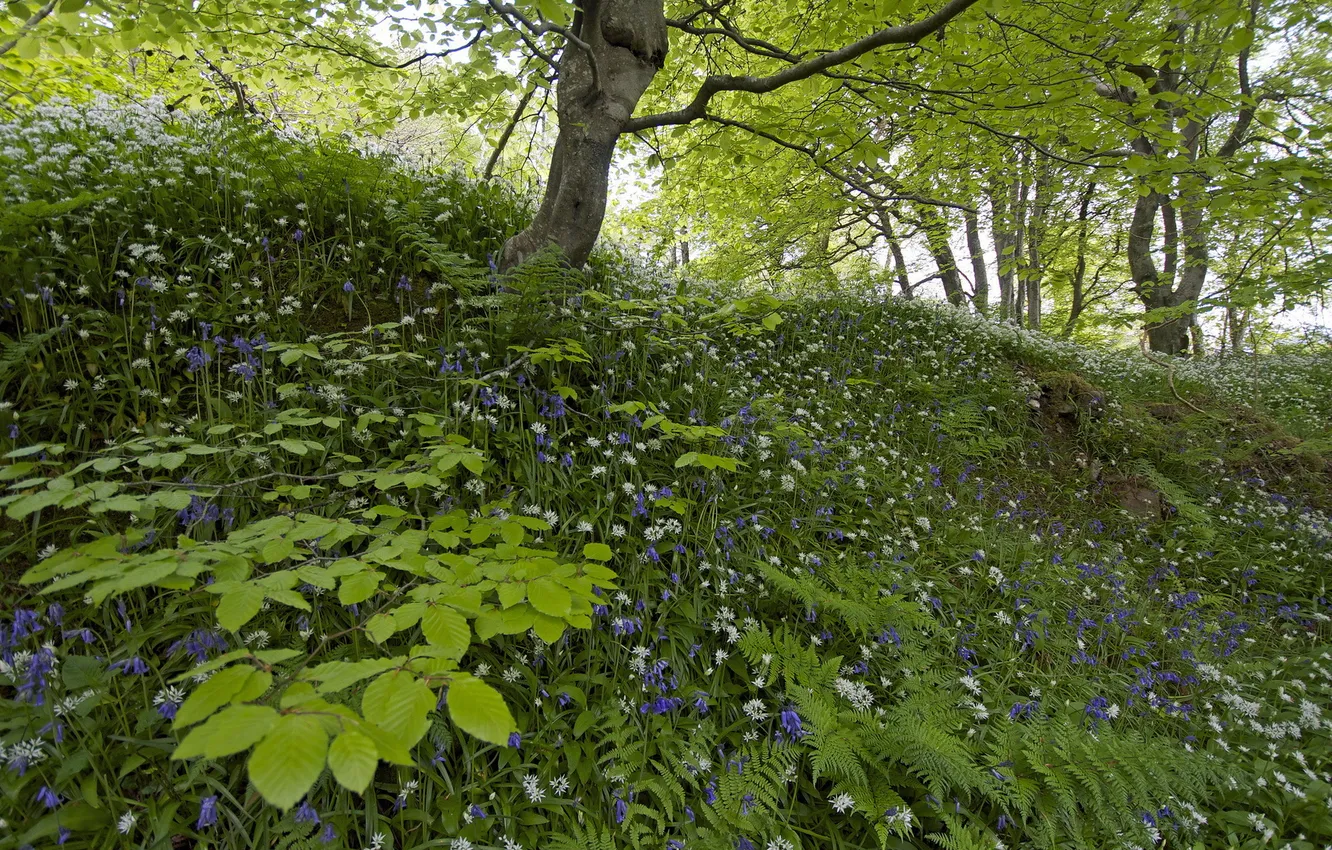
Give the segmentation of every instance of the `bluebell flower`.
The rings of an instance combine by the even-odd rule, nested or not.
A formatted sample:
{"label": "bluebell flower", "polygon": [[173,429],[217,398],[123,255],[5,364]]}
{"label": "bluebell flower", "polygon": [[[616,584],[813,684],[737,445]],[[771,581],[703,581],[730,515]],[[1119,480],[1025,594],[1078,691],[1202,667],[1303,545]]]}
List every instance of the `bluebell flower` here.
{"label": "bluebell flower", "polygon": [[47,786],[43,785],[36,794],[35,801],[41,804],[48,809],[55,809],[61,804],[61,800],[59,796]]}
{"label": "bluebell flower", "polygon": [[302,802],[294,814],[293,819],[296,823],[311,823],[317,825],[321,822],[317,811],[311,806],[307,800]]}
{"label": "bluebell flower", "polygon": [[789,705],[780,712],[780,720],[783,728],[788,734],[797,739],[802,737],[806,734],[803,730],[801,720],[794,706]]}
{"label": "bluebell flower", "polygon": [[131,658],[110,664],[108,669],[130,675],[143,675],[149,672],[149,668],[147,664],[137,656],[132,656]]}
{"label": "bluebell flower", "polygon": [[187,351],[185,356],[188,364],[187,369],[187,373],[193,373],[205,367],[212,361],[212,357],[201,346],[194,346]]}
{"label": "bluebell flower", "polygon": [[217,821],[217,806],[218,798],[215,794],[204,798],[200,802],[199,812],[195,826],[195,830],[201,830],[213,826]]}

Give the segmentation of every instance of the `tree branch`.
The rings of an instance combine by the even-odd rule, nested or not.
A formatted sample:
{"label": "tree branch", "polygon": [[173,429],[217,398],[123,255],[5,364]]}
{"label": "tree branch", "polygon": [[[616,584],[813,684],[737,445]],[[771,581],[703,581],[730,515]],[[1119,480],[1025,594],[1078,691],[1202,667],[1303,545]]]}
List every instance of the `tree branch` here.
{"label": "tree branch", "polygon": [[432,51],[424,52],[412,58],[399,63],[383,62],[356,52],[346,47],[314,43],[303,40],[288,43],[284,46],[300,46],[309,49],[327,51],[343,57],[353,59],[376,68],[391,70],[401,70],[420,63],[427,59],[444,57],[470,48],[476,45],[487,31],[483,28],[465,44],[441,51]]}
{"label": "tree branch", "polygon": [[851,44],[793,65],[773,75],[762,77],[722,75],[711,75],[706,78],[690,104],[683,109],[630,119],[622,132],[633,133],[657,127],[691,123],[704,117],[709,102],[713,96],[722,91],[736,91],[757,94],[768,93],[788,84],[809,78],[829,68],[852,61],[878,48],[892,44],[913,44],[935,32],[979,0],[952,0],[934,14],[915,23],[882,29]]}
{"label": "tree branch", "polygon": [[29,17],[10,41],[0,45],[0,56],[4,55],[16,47],[20,40],[30,34],[33,29],[54,10],[57,0],[48,0],[48,2]]}
{"label": "tree branch", "polygon": [[882,203],[897,201],[910,201],[926,205],[947,207],[974,213],[972,208],[962,204],[893,191],[889,194],[878,192],[864,182],[849,174],[837,171],[822,161],[815,150],[788,141],[768,132],[744,123],[705,113],[705,120],[723,126],[741,130],[769,141],[782,147],[805,155],[824,173],[875,201]]}
{"label": "tree branch", "polygon": [[[517,20],[532,36],[537,37],[552,32],[560,35],[567,41],[586,53],[590,64],[592,80],[592,91],[600,91],[600,74],[595,54],[591,46],[568,28],[551,21],[534,22],[525,16],[515,5],[497,2],[497,0],[486,0],[489,7],[493,10],[507,23],[512,26],[509,16]],[[538,55],[554,67],[553,61],[538,51]],[[524,41],[536,52],[535,45],[524,36]]]}
{"label": "tree branch", "polygon": [[[1229,135],[1218,152],[1218,157],[1226,159],[1232,156],[1245,141],[1245,137],[1254,118],[1256,104],[1253,98],[1248,71],[1251,42],[1239,52],[1237,64],[1239,88],[1243,104]],[[1251,0],[1249,11],[1249,26],[1251,33],[1255,25],[1258,8],[1258,0]]]}
{"label": "tree branch", "polygon": [[766,41],[747,37],[726,22],[723,27],[700,27],[692,24],[691,19],[666,19],[667,26],[699,37],[714,35],[724,36],[748,52],[761,56],[778,59],[794,64],[798,62],[804,54],[794,54]]}
{"label": "tree branch", "polygon": [[525,109],[537,90],[538,86],[534,86],[523,94],[515,111],[512,118],[506,127],[496,145],[495,149],[486,164],[483,175],[483,180],[488,180],[493,176],[494,170],[511,136],[517,125],[522,119]]}

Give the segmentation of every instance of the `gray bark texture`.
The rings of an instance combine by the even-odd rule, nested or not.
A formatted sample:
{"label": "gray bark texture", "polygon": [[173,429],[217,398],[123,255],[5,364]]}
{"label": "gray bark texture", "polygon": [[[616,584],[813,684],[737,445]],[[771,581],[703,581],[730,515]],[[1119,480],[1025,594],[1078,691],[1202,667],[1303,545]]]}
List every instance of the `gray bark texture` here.
{"label": "gray bark texture", "polygon": [[[1203,211],[1195,207],[1188,207],[1178,214],[1179,225],[1178,240],[1182,242],[1183,264],[1177,275],[1163,275],[1158,271],[1152,250],[1156,216],[1163,211],[1165,200],[1158,193],[1138,197],[1130,225],[1127,250],[1131,276],[1140,299],[1148,310],[1177,308],[1199,297],[1207,274],[1209,255]],[[1149,323],[1146,327],[1150,349],[1168,355],[1188,354],[1192,343],[1192,327],[1196,321],[1194,313],[1190,312],[1174,317]],[[1168,214],[1163,219],[1169,223],[1175,216]],[[1167,242],[1173,241],[1174,235],[1168,234]]]}
{"label": "gray bark texture", "polygon": [[978,213],[974,210],[964,211],[966,238],[974,276],[974,289],[973,302],[977,311],[985,316],[989,314],[989,284],[985,260],[980,235]]}
{"label": "gray bark texture", "polygon": [[558,132],[543,200],[530,226],[506,242],[500,266],[505,271],[552,245],[559,246],[571,267],[580,268],[587,262],[599,234],[606,208],[610,167],[618,138],[631,118],[641,96],[664,63],[667,50],[666,26],[662,0],[586,0],[574,19],[574,34],[586,44],[587,50],[569,43],[560,57],[557,93]]}
{"label": "gray bark texture", "polygon": [[990,188],[989,199],[991,210],[991,227],[996,257],[996,274],[999,285],[999,319],[1006,322],[1013,317],[1015,308],[1014,271],[1010,247],[1014,244],[1007,188],[994,183]]}
{"label": "gray bark texture", "polygon": [[926,236],[928,247],[938,270],[938,276],[942,284],[948,301],[955,306],[964,306],[966,302],[966,294],[962,286],[955,258],[949,241],[950,231],[948,221],[934,208],[923,204],[917,206],[917,212],[921,227]]}

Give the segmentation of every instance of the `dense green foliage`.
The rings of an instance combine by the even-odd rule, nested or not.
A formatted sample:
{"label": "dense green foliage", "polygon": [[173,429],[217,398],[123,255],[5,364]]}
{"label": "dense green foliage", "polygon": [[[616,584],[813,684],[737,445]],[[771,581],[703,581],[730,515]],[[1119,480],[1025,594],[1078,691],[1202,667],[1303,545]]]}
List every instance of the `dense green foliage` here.
{"label": "dense green foliage", "polygon": [[[594,124],[570,111],[612,97],[596,80],[624,76],[607,68],[557,116],[563,59],[590,48],[579,28],[622,17],[661,20],[664,56],[640,102],[636,93],[597,150],[620,143],[622,164],[655,183],[655,196],[627,222],[640,249],[664,258],[691,242],[697,270],[710,279],[790,291],[824,290],[873,279],[886,291],[936,293],[985,315],[1090,341],[1128,338],[1125,327],[1149,331],[1149,346],[1166,354],[1239,352],[1267,346],[1273,316],[1327,296],[1332,173],[1328,150],[1332,25],[1322,0],[940,0],[936,2],[746,2],[742,0],[469,0],[435,5],[368,0],[156,1],[130,5],[85,0],[23,0],[0,7],[0,110],[104,91],[165,98],[172,106],[251,115],[274,126],[388,131],[466,152],[466,167],[486,176],[569,175],[550,143],[563,122],[574,136]],[[942,14],[947,24],[847,52],[886,29],[920,25]],[[578,187],[582,210],[605,201],[605,185]],[[568,237],[546,234],[572,255]]]}
{"label": "dense green foliage", "polygon": [[937,305],[870,298],[734,300],[601,258],[589,276],[540,261],[499,280],[485,262],[525,213],[508,191],[341,145],[280,138],[240,125],[136,111],[51,105],[0,127],[6,260],[0,280],[3,618],[0,622],[0,847],[64,846],[699,848],[1318,846],[1332,840],[1327,571],[1332,552],[1327,479],[1332,355],[1325,349],[1216,368],[1197,363],[1171,373],[1137,357],[1088,350]]}

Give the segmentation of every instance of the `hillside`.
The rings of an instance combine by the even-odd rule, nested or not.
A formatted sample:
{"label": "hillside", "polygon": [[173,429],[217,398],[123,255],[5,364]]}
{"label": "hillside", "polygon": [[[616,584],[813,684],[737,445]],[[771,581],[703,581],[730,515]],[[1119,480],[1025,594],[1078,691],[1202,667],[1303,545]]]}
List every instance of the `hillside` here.
{"label": "hillside", "polygon": [[1,846],[680,848],[1320,847],[1332,842],[1332,672],[1326,580],[1332,555],[1332,353],[1163,368],[1136,355],[1086,349],[928,303],[852,293],[782,299],[664,278],[605,253],[585,275],[539,260],[502,279],[488,262],[530,207],[510,190],[335,142],[277,138],[250,127],[108,104],[40,107],[30,120],[0,124],[4,206],[0,221],[0,447],[4,447],[0,664]]}

